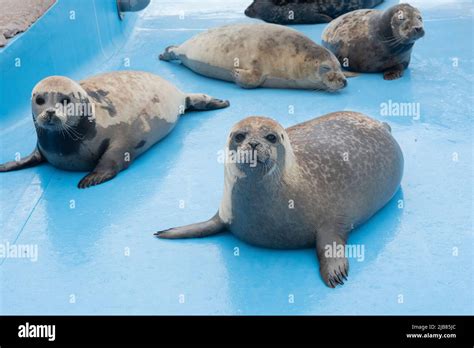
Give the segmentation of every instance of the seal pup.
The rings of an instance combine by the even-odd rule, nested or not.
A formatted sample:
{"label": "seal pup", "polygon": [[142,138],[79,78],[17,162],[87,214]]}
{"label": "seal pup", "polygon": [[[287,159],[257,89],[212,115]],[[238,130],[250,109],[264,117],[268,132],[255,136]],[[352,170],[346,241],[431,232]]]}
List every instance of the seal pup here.
{"label": "seal pup", "polygon": [[383,2],[383,0],[353,0],[349,1],[345,0],[254,0],[252,4],[245,10],[245,15],[252,18],[258,18],[270,23],[281,24],[308,24],[327,23],[340,16],[348,12],[361,9],[373,8]]}
{"label": "seal pup", "polygon": [[330,288],[342,283],[348,274],[349,264],[345,253],[340,254],[340,248],[344,250],[349,232],[366,221],[388,202],[399,188],[403,171],[403,155],[387,124],[372,119],[360,113],[343,111],[332,113],[285,129],[274,120],[263,117],[249,117],[236,124],[228,137],[227,150],[242,154],[253,153],[257,161],[231,161],[226,161],[223,197],[217,214],[208,221],[169,229],[155,233],[160,238],[182,238],[203,237],[227,230],[241,239],[253,245],[270,248],[285,249],[315,247],[319,260],[321,277]]}
{"label": "seal pup", "polygon": [[34,87],[31,100],[33,117],[38,139],[36,148],[30,156],[0,165],[0,172],[12,171],[34,166],[45,161],[60,169],[75,171],[92,171],[78,183],[78,188],[85,188],[102,183],[113,178],[122,170],[127,168],[136,158],[169,133],[175,126],[180,115],[189,110],[210,110],[228,107],[230,102],[210,97],[204,94],[185,94],[167,81],[151,73],[135,71],[122,71],[102,74],[82,81],[78,83],[64,76],[53,76],[45,78]]}
{"label": "seal pup", "polygon": [[193,37],[179,46],[169,46],[159,58],[165,61],[178,60],[184,65],[195,72],[209,77],[233,82],[244,88],[268,87],[277,88],[291,88],[335,91],[345,87],[347,83],[339,62],[329,50],[317,44],[301,33],[293,29],[278,25],[277,24],[235,24],[214,28]]}
{"label": "seal pup", "polygon": [[333,21],[327,26],[322,35],[323,45],[329,49],[337,56],[343,67],[355,72],[383,72],[384,79],[393,80],[402,77],[404,71],[409,65],[413,46],[416,41],[424,36],[423,20],[420,11],[408,4],[399,4],[384,11],[374,10],[362,10],[354,11],[344,15]]}

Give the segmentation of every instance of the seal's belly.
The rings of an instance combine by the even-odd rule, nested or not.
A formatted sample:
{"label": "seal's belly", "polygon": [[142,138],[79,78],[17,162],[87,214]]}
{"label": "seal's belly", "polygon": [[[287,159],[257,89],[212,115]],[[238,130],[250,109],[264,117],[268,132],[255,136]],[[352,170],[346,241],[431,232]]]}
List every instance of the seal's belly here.
{"label": "seal's belly", "polygon": [[[231,65],[227,66],[215,66],[208,63],[193,59],[189,59],[184,55],[180,55],[180,59],[183,64],[195,72],[205,76],[230,82],[234,82],[234,79]],[[278,88],[312,89],[323,89],[324,85],[313,82],[308,79],[296,79],[282,78],[275,73],[272,75],[266,76],[262,85],[263,87]]]}
{"label": "seal's belly", "polygon": [[315,246],[316,234],[316,228],[307,224],[307,221],[298,218],[292,219],[287,219],[283,218],[278,221],[272,219],[265,216],[259,215],[258,220],[250,224],[248,220],[242,221],[246,217],[236,218],[236,222],[232,224],[230,229],[232,233],[240,239],[250,244],[266,248],[283,249],[289,249],[310,248]]}
{"label": "seal's belly", "polygon": [[232,64],[227,65],[223,64],[215,65],[209,63],[202,60],[189,58],[185,55],[179,55],[181,62],[187,67],[193,71],[202,75],[209,77],[226,81],[233,81],[234,79],[232,73]]}
{"label": "seal's belly", "polygon": [[263,87],[280,88],[308,89],[323,89],[326,87],[321,83],[317,83],[313,82],[308,79],[297,79],[293,80],[279,77],[269,76],[265,78],[265,79],[262,85]]}
{"label": "seal's belly", "polygon": [[232,207],[232,221],[230,227],[231,232],[239,238],[251,244],[267,248],[286,249],[293,249],[311,247],[315,246],[316,227],[318,214],[315,210],[316,205],[311,194],[298,197],[284,190],[268,190],[264,188],[256,193],[245,189],[245,184],[240,187],[234,187]]}
{"label": "seal's belly", "polygon": [[92,171],[95,167],[97,163],[97,156],[90,153],[84,149],[79,151],[80,152],[65,155],[57,153],[46,152],[40,149],[40,150],[47,161],[49,163],[55,167],[63,170],[72,171]]}

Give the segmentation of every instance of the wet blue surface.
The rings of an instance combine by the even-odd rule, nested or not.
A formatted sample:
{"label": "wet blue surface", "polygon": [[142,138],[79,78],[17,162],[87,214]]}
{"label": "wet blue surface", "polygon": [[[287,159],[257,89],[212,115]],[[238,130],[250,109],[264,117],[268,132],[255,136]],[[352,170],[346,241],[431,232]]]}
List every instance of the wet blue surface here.
{"label": "wet blue surface", "polygon": [[[16,152],[27,155],[35,146],[35,134],[29,108],[29,95],[34,84],[47,75],[58,74],[80,79],[101,72],[124,69],[144,70],[157,73],[187,92],[203,92],[232,101],[229,109],[185,115],[171,134],[137,160],[130,168],[108,183],[84,191],[75,188],[84,173],[63,172],[48,165],[0,175],[0,244],[32,244],[38,247],[38,261],[22,258],[0,259],[0,314],[473,314],[472,149],[473,72],[472,1],[413,1],[423,12],[427,35],[415,45],[410,69],[402,79],[390,82],[373,73],[350,79],[348,88],[337,94],[269,89],[243,90],[235,85],[198,76],[180,65],[157,61],[157,56],[168,45],[180,43],[202,30],[219,25],[252,20],[242,16],[248,1],[234,0],[223,6],[217,1],[152,2],[149,8],[138,15],[127,15],[126,22],[117,22],[113,1],[59,1],[38,23],[0,52],[1,79],[0,84],[0,163],[14,158]],[[270,115],[286,127],[335,110],[356,110],[389,123],[405,155],[405,172],[400,193],[370,221],[352,233],[349,243],[365,245],[365,259],[361,262],[351,258],[349,282],[335,290],[327,288],[320,278],[314,250],[276,251],[251,247],[227,233],[200,240],[167,241],[155,239],[151,234],[158,229],[205,220],[217,211],[223,187],[223,166],[216,160],[232,124],[249,115]],[[382,115],[380,103],[420,103],[420,117]],[[324,25],[303,25],[296,27],[319,43]],[[67,19],[73,9],[77,11],[75,22]],[[14,66],[17,57],[22,59],[22,67]],[[396,3],[388,0],[383,7]]]}

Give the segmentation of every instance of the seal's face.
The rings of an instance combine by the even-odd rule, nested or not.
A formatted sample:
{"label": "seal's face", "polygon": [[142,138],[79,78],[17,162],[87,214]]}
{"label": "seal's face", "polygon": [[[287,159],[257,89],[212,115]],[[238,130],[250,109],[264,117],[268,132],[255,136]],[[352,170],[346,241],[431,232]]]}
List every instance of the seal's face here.
{"label": "seal's face", "polygon": [[255,175],[261,177],[274,172],[278,172],[277,168],[281,168],[284,163],[286,142],[288,141],[288,137],[284,129],[275,121],[271,119],[263,117],[250,117],[241,121],[234,126],[229,136],[228,143],[228,147],[229,153],[235,154],[235,166],[241,171],[247,175]]}
{"label": "seal's face", "polygon": [[79,84],[65,77],[53,76],[43,80],[36,85],[32,93],[32,110],[35,123],[38,128],[68,132],[80,122],[82,117],[92,117],[93,113],[91,109],[93,105],[89,101],[86,93]]}
{"label": "seal's face", "polygon": [[319,64],[318,69],[316,73],[319,77],[326,88],[330,91],[336,91],[343,88],[347,87],[347,81],[341,69],[339,61],[334,57],[334,59],[329,59],[324,61]]}
{"label": "seal's face", "polygon": [[394,8],[394,12],[391,19],[391,25],[393,34],[396,39],[400,40],[401,43],[407,44],[412,43],[424,36],[423,20],[421,14],[419,10],[407,4],[402,4]]}

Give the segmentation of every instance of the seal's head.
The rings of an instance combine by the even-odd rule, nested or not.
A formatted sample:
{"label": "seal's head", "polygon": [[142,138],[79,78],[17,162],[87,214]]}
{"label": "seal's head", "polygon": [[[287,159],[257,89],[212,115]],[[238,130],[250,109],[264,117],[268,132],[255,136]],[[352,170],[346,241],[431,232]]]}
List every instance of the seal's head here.
{"label": "seal's head", "polygon": [[238,170],[246,176],[250,176],[258,178],[262,178],[272,173],[281,174],[285,165],[292,153],[291,146],[289,142],[289,138],[284,128],[278,123],[270,118],[262,117],[248,117],[236,124],[231,131],[227,143],[229,154],[233,155],[236,160],[230,165],[235,165]]}
{"label": "seal's head", "polygon": [[422,17],[420,11],[408,4],[399,4],[388,9],[384,15],[385,19],[389,22],[393,38],[397,41],[403,44],[411,44],[425,35]]}
{"label": "seal's head", "polygon": [[40,81],[34,88],[32,94],[32,109],[34,121],[36,126],[43,129],[58,130],[70,129],[70,127],[74,127],[80,123],[84,117],[92,117],[93,113],[92,109],[93,105],[89,100],[86,91],[76,82],[66,77],[58,76],[51,76]]}

